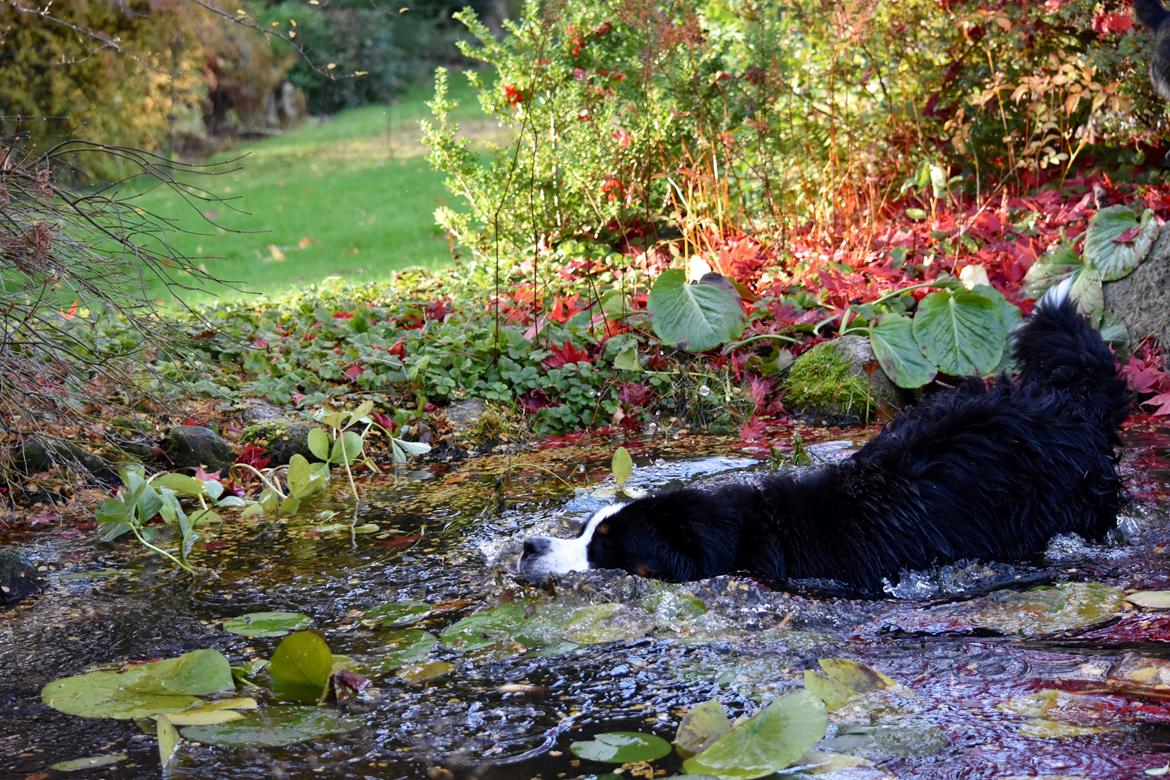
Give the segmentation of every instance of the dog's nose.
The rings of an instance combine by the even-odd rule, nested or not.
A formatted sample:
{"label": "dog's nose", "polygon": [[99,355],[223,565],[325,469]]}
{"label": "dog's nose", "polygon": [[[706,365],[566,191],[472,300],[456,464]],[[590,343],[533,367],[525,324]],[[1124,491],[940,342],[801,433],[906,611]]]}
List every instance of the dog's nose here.
{"label": "dog's nose", "polygon": [[549,548],[549,540],[538,537],[525,540],[523,547],[522,558],[526,558],[538,556],[546,552]]}

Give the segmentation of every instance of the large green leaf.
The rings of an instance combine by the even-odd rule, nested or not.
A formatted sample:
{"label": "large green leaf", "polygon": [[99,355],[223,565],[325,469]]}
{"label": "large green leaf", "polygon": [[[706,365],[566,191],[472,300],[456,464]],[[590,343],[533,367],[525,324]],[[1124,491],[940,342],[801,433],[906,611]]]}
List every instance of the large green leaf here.
{"label": "large green leaf", "polygon": [[756,778],[768,775],[790,766],[820,741],[827,729],[828,719],[824,704],[809,691],[799,690],[775,699],[756,715],[742,722],[700,754],[687,759],[683,766],[688,773],[710,775],[722,778]]}
{"label": "large green leaf", "polygon": [[623,764],[627,763],[653,761],[671,753],[671,744],[658,736],[636,732],[609,732],[595,735],[592,740],[571,742],[570,751],[578,757],[594,761]]}
{"label": "large green leaf", "polygon": [[711,700],[692,707],[681,720],[674,741],[675,748],[682,757],[686,758],[702,752],[731,731],[733,725],[718,701]]}
{"label": "large green leaf", "polygon": [[323,736],[352,730],[361,726],[361,721],[345,717],[332,710],[314,707],[278,706],[264,709],[227,723],[186,727],[181,730],[182,736],[199,743],[228,747],[247,747],[251,746],[276,747],[297,743]]}
{"label": "large green leaf", "polygon": [[1069,293],[1077,303],[1078,311],[1096,325],[1100,324],[1104,311],[1104,303],[1102,277],[1093,264],[1087,262],[1074,276],[1072,285]]}
{"label": "large green leaf", "polygon": [[1006,336],[1004,321],[997,303],[988,297],[969,291],[942,290],[932,293],[922,300],[913,321],[912,330],[915,341],[926,358],[934,362],[942,372],[955,376],[982,375],[992,372],[999,363],[1004,351]]}
{"label": "large green leaf", "polygon": [[128,719],[145,717],[160,713],[181,711],[201,703],[200,696],[234,688],[229,663],[220,652],[204,648],[179,657],[135,666],[121,672],[103,671],[57,679],[42,689],[42,702],[62,712],[84,717]]}
{"label": "large green leaf", "polygon": [[306,704],[316,703],[324,695],[332,670],[333,658],[330,649],[323,639],[315,633],[304,631],[290,634],[277,647],[270,662],[269,671],[273,691],[286,699]]}
{"label": "large green leaf", "polygon": [[914,339],[911,320],[903,315],[892,314],[884,316],[879,324],[871,326],[869,335],[874,354],[886,375],[897,385],[904,388],[915,388],[923,386],[932,380],[937,372],[936,366],[924,356]]}
{"label": "large green leaf", "polygon": [[1084,251],[1085,259],[1097,268],[1103,281],[1112,281],[1125,277],[1135,269],[1147,255],[1158,232],[1158,226],[1152,211],[1146,209],[1140,217],[1129,207],[1120,205],[1100,209],[1089,222],[1085,237]]}
{"label": "large green leaf", "polygon": [[671,269],[664,272],[655,280],[648,297],[648,308],[653,330],[664,343],[693,352],[703,352],[739,337],[744,327],[744,317],[738,293],[720,277],[705,279],[696,284],[687,284],[685,271],[679,269]]}

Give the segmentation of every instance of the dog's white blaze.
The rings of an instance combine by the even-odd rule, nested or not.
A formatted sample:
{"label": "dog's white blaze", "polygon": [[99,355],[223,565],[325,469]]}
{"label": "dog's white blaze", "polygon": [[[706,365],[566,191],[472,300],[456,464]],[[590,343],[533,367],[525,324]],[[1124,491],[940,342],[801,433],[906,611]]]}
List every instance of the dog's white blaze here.
{"label": "dog's white blaze", "polygon": [[536,558],[522,561],[521,566],[527,571],[535,573],[562,574],[573,571],[585,571],[590,568],[588,560],[587,548],[599,524],[623,508],[624,504],[611,504],[594,513],[579,536],[571,539],[552,537],[535,537],[549,542],[548,549]]}
{"label": "dog's white blaze", "polygon": [[1071,296],[1071,292],[1074,280],[1074,276],[1069,276],[1056,285],[1049,288],[1045,293],[1036,307],[1041,308],[1060,305]]}

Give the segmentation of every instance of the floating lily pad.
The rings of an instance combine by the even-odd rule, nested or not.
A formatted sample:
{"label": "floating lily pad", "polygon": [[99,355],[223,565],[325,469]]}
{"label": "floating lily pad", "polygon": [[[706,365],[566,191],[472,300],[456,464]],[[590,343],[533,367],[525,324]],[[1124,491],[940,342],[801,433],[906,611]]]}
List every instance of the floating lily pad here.
{"label": "floating lily pad", "polygon": [[264,612],[248,613],[231,619],[224,622],[223,627],[227,632],[251,638],[284,636],[290,632],[308,627],[311,623],[311,618],[300,613],[274,611],[276,612]]}
{"label": "floating lily pad", "polygon": [[280,642],[273,655],[269,668],[273,691],[285,699],[305,704],[315,703],[322,698],[332,672],[333,656],[324,640],[315,633],[302,631],[290,635]]}
{"label": "floating lily pad", "polygon": [[799,690],[777,698],[754,716],[739,724],[701,753],[686,760],[683,766],[688,773],[716,775],[721,778],[756,778],[771,774],[791,765],[816,745],[824,735],[828,724],[827,712],[821,701],[808,691]]}
{"label": "floating lily pad", "polygon": [[334,711],[315,707],[277,706],[261,710],[229,723],[201,726],[192,726],[181,729],[182,736],[196,742],[224,747],[279,747],[356,729],[362,725],[361,721],[345,717]]}
{"label": "floating lily pad", "polygon": [[494,645],[513,641],[514,635],[525,621],[525,607],[518,603],[506,603],[461,619],[444,630],[440,635],[440,640],[443,646],[459,652],[467,652]]}
{"label": "floating lily pad", "polygon": [[362,620],[381,628],[397,628],[406,626],[422,620],[432,614],[434,608],[429,603],[417,601],[407,601],[405,602],[391,602],[374,607],[363,613]]}
{"label": "floating lily pad", "polygon": [[1029,636],[1051,633],[1094,624],[1110,619],[1122,610],[1125,597],[1120,589],[1098,583],[1060,583],[1051,587],[1041,587],[1023,591],[1002,591],[987,597],[972,616],[975,625],[1002,633]]}
{"label": "floating lily pad", "polygon": [[590,741],[579,741],[571,743],[570,750],[573,754],[581,758],[601,762],[622,764],[635,762],[654,761],[671,753],[671,744],[664,739],[653,735],[636,732],[609,732],[598,734]]}
{"label": "floating lily pad", "polygon": [[202,703],[197,697],[234,688],[230,667],[225,657],[216,650],[202,649],[179,657],[135,666],[121,672],[104,671],[57,679],[42,689],[42,702],[66,714],[88,717],[126,719],[141,718],[160,713],[182,711]]}
{"label": "floating lily pad", "polygon": [[167,715],[163,714],[157,717],[156,726],[157,747],[160,760],[160,766],[165,771],[178,746],[179,740],[179,733],[174,724],[169,720]]}
{"label": "floating lily pad", "polygon": [[116,764],[127,759],[127,754],[119,752],[109,754],[86,757],[60,762],[50,765],[50,769],[62,772],[82,771]]}
{"label": "floating lily pad", "polygon": [[570,615],[564,627],[563,636],[565,640],[579,644],[596,644],[619,641],[630,641],[646,635],[653,627],[653,618],[643,609],[617,603],[603,603],[580,608]]}
{"label": "floating lily pad", "polygon": [[200,725],[227,722],[238,719],[244,716],[237,710],[252,710],[258,707],[257,701],[249,697],[236,697],[228,699],[217,700],[207,703],[202,706],[180,712],[166,714],[168,721],[175,726]]}
{"label": "floating lily pad", "polygon": [[853,695],[895,686],[895,681],[880,672],[865,665],[849,659],[838,659],[831,658],[818,660],[824,674],[807,669],[804,674],[804,687],[822,700],[831,713],[845,705]]}
{"label": "floating lily pad", "polygon": [[383,653],[377,660],[376,671],[380,673],[390,672],[403,666],[421,661],[437,646],[438,640],[434,635],[426,631],[414,629],[409,629],[387,633],[384,638]]}
{"label": "floating lily pad", "polygon": [[680,723],[673,743],[677,751],[684,759],[702,752],[732,730],[732,724],[718,701],[711,700],[692,707],[685,715]]}
{"label": "floating lily pad", "polygon": [[455,669],[454,663],[443,661],[433,661],[431,662],[409,666],[398,671],[398,676],[409,682],[416,683],[438,678],[448,674]]}

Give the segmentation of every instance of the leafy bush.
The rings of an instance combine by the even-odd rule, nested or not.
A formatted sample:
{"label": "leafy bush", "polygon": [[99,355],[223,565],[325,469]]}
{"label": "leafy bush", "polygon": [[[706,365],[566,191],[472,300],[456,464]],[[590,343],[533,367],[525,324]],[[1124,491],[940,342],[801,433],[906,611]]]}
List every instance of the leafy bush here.
{"label": "leafy bush", "polygon": [[699,5],[678,0],[606,0],[585,5],[531,1],[500,41],[468,11],[457,14],[477,43],[460,43],[463,54],[486,64],[490,77],[467,72],[485,110],[515,131],[515,141],[483,161],[452,125],[445,78],[439,77],[428,136],[433,164],[445,173],[465,209],[440,209],[438,219],[459,240],[483,253],[521,254],[571,238],[625,239],[682,233],[684,254],[711,249],[709,244],[739,232],[790,226],[811,216],[825,226],[852,216],[864,216],[909,188],[926,187],[939,199],[957,188],[992,190],[1002,178],[1065,175],[1076,162],[1112,146],[1156,139],[1166,121],[1144,74],[1144,40],[1132,27],[1127,6],[1074,0],[1050,6],[1008,0],[992,3],[923,0],[849,7],[820,0],[714,0]]}

